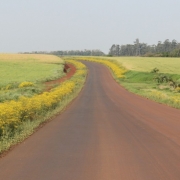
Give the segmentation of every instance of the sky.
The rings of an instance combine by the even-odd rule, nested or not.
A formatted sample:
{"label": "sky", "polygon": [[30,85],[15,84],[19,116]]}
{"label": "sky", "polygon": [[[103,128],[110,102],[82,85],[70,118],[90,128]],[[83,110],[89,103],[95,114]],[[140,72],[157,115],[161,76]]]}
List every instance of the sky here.
{"label": "sky", "polygon": [[163,41],[167,39],[171,40],[175,39],[180,43],[180,0],[109,0],[0,0],[0,53],[12,53],[38,51],[74,50],[95,49],[99,49],[106,53],[108,53],[112,44],[133,44],[136,38],[139,38],[140,42],[144,42],[148,44],[157,44],[158,41]]}

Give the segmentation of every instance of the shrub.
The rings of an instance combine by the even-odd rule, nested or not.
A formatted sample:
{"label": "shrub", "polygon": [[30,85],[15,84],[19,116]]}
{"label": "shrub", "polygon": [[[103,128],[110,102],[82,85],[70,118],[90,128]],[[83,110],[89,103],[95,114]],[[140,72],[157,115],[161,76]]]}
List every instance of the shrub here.
{"label": "shrub", "polygon": [[95,62],[102,64],[106,66],[112,71],[115,78],[120,79],[125,77],[124,74],[128,71],[120,65],[117,61],[109,60],[97,58],[85,57],[87,58],[82,57],[84,58],[79,58],[79,57],[76,59],[80,60],[84,60],[88,61]]}
{"label": "shrub", "polygon": [[152,73],[158,73],[159,71],[159,69],[158,68],[154,68],[151,72]]}
{"label": "shrub", "polygon": [[34,86],[34,83],[30,82],[23,82],[21,83],[20,83],[18,87],[21,88]]}

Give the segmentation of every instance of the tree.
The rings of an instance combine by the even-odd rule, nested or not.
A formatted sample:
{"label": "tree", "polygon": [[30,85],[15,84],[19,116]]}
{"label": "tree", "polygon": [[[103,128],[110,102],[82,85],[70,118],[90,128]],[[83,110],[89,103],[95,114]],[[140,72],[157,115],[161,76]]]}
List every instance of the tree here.
{"label": "tree", "polygon": [[156,44],[150,45],[145,44],[147,43],[140,43],[139,39],[137,38],[134,42],[134,44],[120,45],[122,46],[113,44],[110,49],[109,54],[109,55],[116,56],[163,56],[168,57],[170,56],[175,57],[179,57],[180,55],[180,43],[173,39],[171,43],[167,38],[163,43],[160,41],[159,40],[156,46]]}

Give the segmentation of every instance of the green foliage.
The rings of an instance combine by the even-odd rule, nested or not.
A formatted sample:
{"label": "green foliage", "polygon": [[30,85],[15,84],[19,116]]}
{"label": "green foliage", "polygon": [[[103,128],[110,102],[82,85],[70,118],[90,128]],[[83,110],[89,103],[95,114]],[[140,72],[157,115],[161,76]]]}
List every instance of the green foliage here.
{"label": "green foliage", "polygon": [[50,53],[61,57],[62,56],[104,56],[105,54],[101,51],[97,49],[95,50],[90,50],[84,49],[86,50],[76,50],[62,51],[63,50],[59,51],[53,51]]}
{"label": "green foliage", "polygon": [[179,86],[175,89],[176,91],[176,92],[180,93],[180,86]]}
{"label": "green foliage", "polygon": [[[154,77],[154,81],[155,79],[159,84],[162,83],[169,83],[169,85],[173,87],[175,89],[178,87],[180,87],[180,83],[179,83],[174,80],[173,79],[173,78],[165,74],[160,74],[162,73],[158,74],[158,75]],[[155,73],[157,70],[159,71],[156,67],[154,70]]]}
{"label": "green foliage", "polygon": [[153,73],[158,73],[159,71],[159,69],[155,68],[150,72]]}
{"label": "green foliage", "polygon": [[44,89],[43,85],[35,85],[37,86],[29,87],[19,88],[8,90],[1,90],[0,93],[0,103],[5,102],[3,101],[17,100],[22,96],[28,97],[32,97],[33,95],[42,93]]}
{"label": "green foliage", "polygon": [[121,46],[117,44],[116,45],[114,44],[111,46],[109,54],[110,54],[113,56],[136,56],[155,57],[180,57],[180,42],[179,44],[176,40],[172,40],[172,42],[169,41],[169,39],[166,39],[163,43],[160,41],[156,44],[158,45],[149,45],[145,43],[140,43],[139,39],[136,39],[134,43],[135,44],[131,44],[121,45]]}
{"label": "green foliage", "polygon": [[125,81],[131,83],[140,83],[144,82],[149,83],[151,82],[154,76],[152,73],[146,72],[130,71],[128,71],[125,75]]}

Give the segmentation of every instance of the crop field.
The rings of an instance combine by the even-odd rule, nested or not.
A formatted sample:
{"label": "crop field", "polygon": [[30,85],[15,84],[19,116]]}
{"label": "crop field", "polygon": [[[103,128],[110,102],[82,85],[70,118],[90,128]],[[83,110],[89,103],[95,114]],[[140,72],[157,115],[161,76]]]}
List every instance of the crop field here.
{"label": "crop field", "polygon": [[11,85],[20,83],[24,81],[29,81],[33,82],[40,81],[45,81],[53,79],[55,79],[58,77],[63,76],[63,65],[64,61],[61,59],[55,56],[47,55],[35,55],[9,54],[0,54],[0,75],[1,79],[0,84],[0,88],[4,87],[8,85]]}
{"label": "crop field", "polygon": [[[180,74],[180,58],[168,58],[144,57],[108,57],[106,58],[105,56],[105,59],[117,60],[119,62],[126,68],[129,70],[139,71],[144,72],[149,72],[154,68],[156,67],[157,68],[161,71],[159,72],[165,73],[176,74]],[[104,57],[103,58],[104,60]]]}
{"label": "crop field", "polygon": [[56,56],[50,55],[23,54],[0,54],[0,102],[3,102],[7,100],[16,100],[23,95],[23,96],[30,97],[36,94],[42,93],[44,87],[43,86],[43,82],[56,79],[61,77],[64,76],[63,67],[64,69],[64,60]]}
{"label": "crop field", "polygon": [[0,60],[3,61],[7,62],[8,61],[13,62],[11,61],[20,62],[24,61],[27,62],[34,62],[51,63],[63,63],[64,61],[60,58],[56,56],[52,55],[35,54],[0,54]]}

